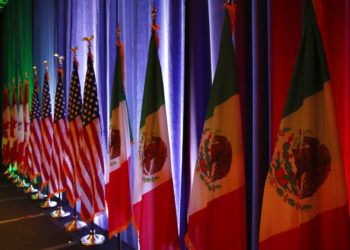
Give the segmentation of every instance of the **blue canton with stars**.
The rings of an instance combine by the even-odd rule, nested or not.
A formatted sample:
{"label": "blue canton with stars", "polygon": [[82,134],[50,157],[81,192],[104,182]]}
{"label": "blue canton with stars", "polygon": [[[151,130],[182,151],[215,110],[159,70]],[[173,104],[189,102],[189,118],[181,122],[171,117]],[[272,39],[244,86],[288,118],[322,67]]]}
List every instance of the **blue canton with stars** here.
{"label": "blue canton with stars", "polygon": [[45,72],[44,81],[43,91],[42,104],[42,118],[43,120],[49,117],[51,117],[51,103],[50,96],[49,83],[48,74],[49,73]]}
{"label": "blue canton with stars", "polygon": [[54,118],[54,122],[55,122],[61,119],[65,118],[65,110],[66,100],[64,88],[62,80],[62,69],[59,69],[58,72],[58,80],[55,98],[55,103]]}
{"label": "blue canton with stars", "polygon": [[36,118],[40,118],[41,116],[41,108],[39,100],[39,88],[38,84],[36,80],[34,80],[34,83],[35,87],[33,91],[32,98],[32,108],[30,116],[31,121],[35,120]]}
{"label": "blue canton with stars", "polygon": [[69,122],[73,121],[77,116],[81,115],[82,111],[82,107],[81,90],[79,78],[77,71],[78,66],[76,61],[74,61],[73,64],[73,68],[71,80],[69,96],[68,114],[68,118]]}
{"label": "blue canton with stars", "polygon": [[91,54],[89,54],[88,59],[88,65],[85,82],[83,105],[83,116],[82,118],[83,122],[83,126],[85,126],[92,122],[94,120],[98,118],[99,118],[99,105],[97,95],[97,89],[96,82]]}

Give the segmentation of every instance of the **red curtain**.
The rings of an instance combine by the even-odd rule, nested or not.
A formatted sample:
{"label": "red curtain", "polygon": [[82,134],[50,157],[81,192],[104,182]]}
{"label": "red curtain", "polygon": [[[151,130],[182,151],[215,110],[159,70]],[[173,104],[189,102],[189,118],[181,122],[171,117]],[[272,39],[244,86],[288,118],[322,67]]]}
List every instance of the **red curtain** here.
{"label": "red curtain", "polygon": [[[350,195],[350,69],[350,3],[346,0],[313,0],[319,25],[326,53],[333,89],[334,101],[337,120],[338,131],[344,163],[348,189]],[[301,34],[301,12],[302,0],[290,1],[271,0],[271,17],[270,24],[271,68],[271,115],[272,143],[274,144],[287,95],[292,72],[295,62]]]}

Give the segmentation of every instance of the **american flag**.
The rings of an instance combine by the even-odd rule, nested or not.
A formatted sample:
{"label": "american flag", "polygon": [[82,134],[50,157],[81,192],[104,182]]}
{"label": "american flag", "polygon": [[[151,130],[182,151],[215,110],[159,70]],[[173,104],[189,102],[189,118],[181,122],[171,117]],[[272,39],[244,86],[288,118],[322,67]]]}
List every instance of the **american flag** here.
{"label": "american flag", "polygon": [[54,132],[52,154],[51,158],[51,162],[49,188],[49,197],[51,197],[56,193],[65,191],[66,186],[66,176],[63,169],[64,161],[64,155],[66,151],[67,145],[67,127],[68,127],[65,109],[66,109],[66,97],[64,88],[62,80],[63,76],[63,71],[60,66],[58,69],[58,79],[55,98],[54,117],[54,123],[53,128]]}
{"label": "american flag", "polygon": [[69,95],[68,114],[69,128],[68,132],[67,149],[67,154],[64,156],[68,158],[67,159],[64,164],[64,167],[67,174],[67,179],[66,196],[71,206],[73,207],[80,196],[81,190],[85,193],[84,197],[87,197],[86,193],[90,193],[89,197],[92,197],[90,188],[91,184],[89,175],[87,177],[87,171],[81,161],[80,153],[81,143],[82,121],[81,119],[82,107],[81,91],[79,78],[77,70],[78,70],[78,62],[74,58]]}
{"label": "american flag", "polygon": [[82,149],[81,153],[82,161],[87,171],[85,174],[87,178],[86,182],[90,183],[91,195],[82,193],[81,202],[82,200],[81,211],[81,216],[83,220],[88,222],[92,221],[97,212],[105,210],[104,179],[104,164],[101,145],[101,140],[102,136],[101,133],[99,109],[96,81],[93,66],[92,55],[89,51],[88,60],[88,65],[85,82],[83,105],[83,112],[82,116],[83,120],[82,139]]}
{"label": "american flag", "polygon": [[42,187],[46,185],[49,181],[50,173],[50,166],[52,149],[53,133],[53,124],[51,110],[51,105],[49,85],[49,78],[47,70],[45,70],[44,81],[43,91],[42,104],[42,122],[41,126],[42,142],[41,166]]}
{"label": "american flag", "polygon": [[30,145],[29,149],[30,153],[31,167],[30,171],[31,179],[33,182],[35,177],[41,175],[41,158],[42,146],[41,123],[41,108],[39,98],[39,93],[40,91],[36,74],[34,76],[34,87],[32,95],[32,104],[30,116],[30,137],[29,141]]}

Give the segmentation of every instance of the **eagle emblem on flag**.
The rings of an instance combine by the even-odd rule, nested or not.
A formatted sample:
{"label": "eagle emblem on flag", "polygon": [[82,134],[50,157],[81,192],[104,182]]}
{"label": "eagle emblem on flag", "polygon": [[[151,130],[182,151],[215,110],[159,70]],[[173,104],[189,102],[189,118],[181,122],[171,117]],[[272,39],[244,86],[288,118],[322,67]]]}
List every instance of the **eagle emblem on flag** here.
{"label": "eagle emblem on flag", "polygon": [[302,202],[303,199],[313,196],[326,180],[330,172],[331,156],[328,147],[320,142],[318,138],[312,136],[312,131],[308,130],[302,132],[300,129],[298,133],[293,132],[291,128],[287,127],[279,130],[278,135],[278,139],[272,161],[269,171],[268,176],[270,184],[276,187],[277,194],[287,202],[290,206],[294,207],[301,212],[308,211],[313,205]]}
{"label": "eagle emblem on flag", "polygon": [[139,155],[141,163],[143,174],[143,180],[146,182],[156,182],[160,179],[155,174],[161,170],[166,160],[167,156],[167,147],[165,143],[159,135],[153,135],[148,137],[146,132],[141,137],[139,145]]}
{"label": "eagle emblem on flag", "polygon": [[214,191],[221,188],[221,185],[215,182],[225,177],[229,172],[231,167],[232,157],[232,148],[231,144],[227,138],[218,131],[214,133],[209,128],[205,128],[202,135],[202,140],[201,144],[199,148],[198,157],[196,165],[196,170],[199,174],[200,178],[208,189],[208,191]]}
{"label": "eagle emblem on flag", "polygon": [[110,139],[109,148],[110,158],[112,159],[116,158],[120,156],[121,146],[121,140],[120,133],[119,129],[113,128],[111,128],[110,131]]}

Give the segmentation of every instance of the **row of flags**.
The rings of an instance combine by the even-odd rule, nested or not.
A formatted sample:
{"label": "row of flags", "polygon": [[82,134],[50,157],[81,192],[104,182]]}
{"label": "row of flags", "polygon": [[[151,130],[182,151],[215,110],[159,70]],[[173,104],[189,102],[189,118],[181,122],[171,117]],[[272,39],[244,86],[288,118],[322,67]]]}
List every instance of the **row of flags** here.
{"label": "row of flags", "polygon": [[[180,249],[180,243],[177,226],[163,83],[161,68],[158,56],[158,36],[154,10],[152,30],[149,47],[136,160],[133,199],[130,194],[129,167],[133,138],[130,127],[124,82],[124,56],[123,45],[118,35],[111,105],[109,139],[109,164],[106,183],[104,179],[105,173],[97,87],[93,66],[92,54],[89,50],[83,101],[81,97],[79,78],[77,71],[78,63],[74,57],[68,105],[68,118],[65,109],[65,98],[62,67],[58,69],[58,81],[55,101],[54,120],[52,121],[47,70],[45,74],[42,108],[39,101],[39,87],[35,76],[29,127],[28,98],[16,103],[16,91],[13,91],[13,102],[10,108],[8,88],[4,90],[3,128],[3,143],[2,147],[5,164],[18,162],[19,169],[33,178],[41,174],[44,186],[48,182],[50,194],[66,191],[69,202],[73,207],[79,198],[81,202],[81,218],[87,222],[93,221],[95,215],[107,209],[108,213],[109,236],[124,230],[132,220],[137,230],[141,249]],[[329,73],[320,34],[311,0],[305,0],[302,40],[285,108],[265,185],[260,226],[260,249],[350,249],[348,204],[342,163],[337,136]],[[188,224],[185,242],[188,249],[247,249],[246,199],[242,124],[236,60],[232,37],[235,11],[235,5],[227,3],[226,7],[217,66],[212,86],[196,164],[188,211]],[[28,81],[27,77],[24,93],[28,96]],[[20,99],[24,98],[20,90]]]}

